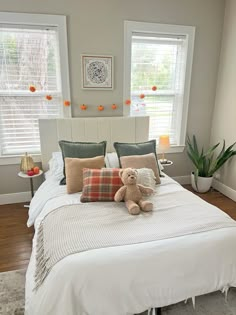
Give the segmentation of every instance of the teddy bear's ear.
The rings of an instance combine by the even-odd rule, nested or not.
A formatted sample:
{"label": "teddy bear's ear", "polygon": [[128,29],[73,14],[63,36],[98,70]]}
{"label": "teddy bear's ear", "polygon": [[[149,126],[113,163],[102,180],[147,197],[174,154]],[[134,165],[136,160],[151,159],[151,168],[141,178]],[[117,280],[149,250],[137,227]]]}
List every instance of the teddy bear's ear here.
{"label": "teddy bear's ear", "polygon": [[122,177],[123,171],[125,170],[121,169],[119,172],[119,176]]}
{"label": "teddy bear's ear", "polygon": [[136,175],[138,175],[138,173],[137,169],[132,169],[135,171]]}

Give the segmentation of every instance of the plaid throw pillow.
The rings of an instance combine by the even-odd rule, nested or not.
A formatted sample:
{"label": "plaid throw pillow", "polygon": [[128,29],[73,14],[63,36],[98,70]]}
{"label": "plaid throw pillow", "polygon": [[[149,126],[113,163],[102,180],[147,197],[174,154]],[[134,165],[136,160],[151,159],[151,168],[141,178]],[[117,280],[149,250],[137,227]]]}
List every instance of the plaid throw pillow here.
{"label": "plaid throw pillow", "polygon": [[83,189],[80,201],[83,202],[108,201],[114,201],[114,196],[117,190],[123,185],[121,180],[119,174],[120,169],[93,169],[83,168]]}

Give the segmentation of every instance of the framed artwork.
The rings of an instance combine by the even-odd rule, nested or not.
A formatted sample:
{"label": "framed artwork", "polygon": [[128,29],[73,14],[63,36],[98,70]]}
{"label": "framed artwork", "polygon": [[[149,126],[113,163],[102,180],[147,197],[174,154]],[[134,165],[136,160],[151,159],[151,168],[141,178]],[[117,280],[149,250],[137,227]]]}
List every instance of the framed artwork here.
{"label": "framed artwork", "polygon": [[82,71],[82,89],[105,90],[113,90],[113,56],[87,55],[83,54],[81,55]]}

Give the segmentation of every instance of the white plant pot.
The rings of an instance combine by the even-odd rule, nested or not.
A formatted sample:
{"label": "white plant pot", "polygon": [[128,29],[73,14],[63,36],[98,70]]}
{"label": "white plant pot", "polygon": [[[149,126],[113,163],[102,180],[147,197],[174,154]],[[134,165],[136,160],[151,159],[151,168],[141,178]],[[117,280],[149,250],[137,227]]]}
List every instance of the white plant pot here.
{"label": "white plant pot", "polygon": [[192,187],[195,191],[200,193],[204,193],[210,190],[212,184],[213,178],[214,177],[204,177],[198,176],[197,181],[197,188],[195,184],[194,172],[192,172],[191,175],[191,183]]}

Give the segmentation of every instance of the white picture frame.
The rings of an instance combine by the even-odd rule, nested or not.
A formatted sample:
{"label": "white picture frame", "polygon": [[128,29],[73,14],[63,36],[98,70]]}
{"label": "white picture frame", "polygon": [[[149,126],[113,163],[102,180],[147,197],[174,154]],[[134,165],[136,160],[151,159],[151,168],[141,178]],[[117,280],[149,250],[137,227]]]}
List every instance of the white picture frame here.
{"label": "white picture frame", "polygon": [[113,56],[109,55],[98,55],[82,54],[81,57],[82,79],[82,89],[87,90],[113,90]]}

